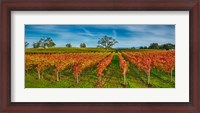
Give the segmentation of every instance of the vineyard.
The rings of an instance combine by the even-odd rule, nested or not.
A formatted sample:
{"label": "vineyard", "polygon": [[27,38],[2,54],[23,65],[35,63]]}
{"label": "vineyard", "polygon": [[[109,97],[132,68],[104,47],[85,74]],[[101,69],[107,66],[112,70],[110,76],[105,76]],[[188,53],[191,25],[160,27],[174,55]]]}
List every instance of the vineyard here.
{"label": "vineyard", "polygon": [[115,51],[107,52],[96,52],[74,53],[65,53],[57,54],[59,53],[52,54],[48,53],[42,54],[25,54],[25,87],[28,88],[175,88],[175,51],[171,50],[167,51],[163,50],[150,50],[148,51],[127,51],[113,52]]}

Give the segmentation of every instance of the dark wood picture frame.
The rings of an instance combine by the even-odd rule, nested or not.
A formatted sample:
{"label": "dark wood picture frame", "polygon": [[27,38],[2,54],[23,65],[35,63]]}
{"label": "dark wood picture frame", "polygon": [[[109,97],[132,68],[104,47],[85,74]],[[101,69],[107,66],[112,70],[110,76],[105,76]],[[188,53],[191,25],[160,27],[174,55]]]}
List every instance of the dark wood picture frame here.
{"label": "dark wood picture frame", "polygon": [[[46,112],[44,113],[69,112],[115,112],[119,113],[124,112],[133,113],[200,113],[200,100],[199,96],[200,92],[199,61],[199,35],[200,31],[199,4],[200,0],[47,0],[2,0],[1,3],[1,20],[0,51],[0,68],[0,90],[1,104],[0,113],[23,113],[28,112],[35,113],[39,113]],[[11,102],[11,49],[11,11],[63,11],[68,11],[189,11],[190,15],[189,17],[190,23],[189,27],[190,31],[189,53],[190,61],[189,69],[190,71],[189,75],[190,81],[190,101],[188,102],[127,102],[74,102],[64,102],[66,103],[56,102]]]}

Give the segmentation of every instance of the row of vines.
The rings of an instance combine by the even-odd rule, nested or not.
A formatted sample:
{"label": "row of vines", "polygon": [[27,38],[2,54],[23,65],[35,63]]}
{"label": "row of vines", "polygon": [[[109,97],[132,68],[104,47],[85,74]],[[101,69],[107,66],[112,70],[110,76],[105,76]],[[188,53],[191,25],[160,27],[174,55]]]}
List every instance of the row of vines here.
{"label": "row of vines", "polygon": [[[100,62],[104,65],[106,61],[112,59],[113,54],[109,53],[74,53],[70,54],[30,54],[26,55],[25,67],[26,71],[27,71],[32,68],[35,68],[37,71],[38,75],[38,79],[42,78],[41,77],[41,72],[53,66],[57,81],[59,81],[59,72],[69,69],[72,69],[73,71],[73,75],[77,80],[77,84],[79,81],[79,77],[81,72],[88,68],[92,67]],[[98,66],[98,72],[101,77],[102,74],[100,73],[106,68],[102,66]]]}
{"label": "row of vines", "polygon": [[145,72],[148,76],[148,85],[150,82],[150,78],[151,74],[150,74],[152,69],[155,68],[160,71],[163,71],[170,75],[171,82],[172,80],[172,73],[175,68],[175,51],[143,51],[141,52],[123,52],[122,54],[127,58],[129,62],[133,63],[137,68],[137,69]]}
{"label": "row of vines", "polygon": [[[59,73],[65,70],[69,69],[73,70],[73,75],[76,80],[77,83],[79,83],[79,77],[81,74],[81,72],[89,68],[96,66],[96,74],[99,78],[99,81],[101,81],[105,71],[107,67],[111,64],[112,60],[113,57],[115,53],[111,53],[107,52],[109,53],[79,53],[57,54],[26,54],[25,68],[26,70],[27,71],[34,68],[37,71],[39,80],[41,78],[41,74],[43,71],[53,67],[57,81],[59,81]],[[124,80],[124,86],[126,83],[126,73],[128,72],[129,68],[129,63],[133,64],[138,70],[143,71],[146,73],[148,80],[148,85],[150,82],[151,71],[154,67],[158,70],[163,71],[170,75],[172,81],[172,73],[175,68],[175,51],[141,51],[139,52],[122,52],[117,53],[120,66]]]}

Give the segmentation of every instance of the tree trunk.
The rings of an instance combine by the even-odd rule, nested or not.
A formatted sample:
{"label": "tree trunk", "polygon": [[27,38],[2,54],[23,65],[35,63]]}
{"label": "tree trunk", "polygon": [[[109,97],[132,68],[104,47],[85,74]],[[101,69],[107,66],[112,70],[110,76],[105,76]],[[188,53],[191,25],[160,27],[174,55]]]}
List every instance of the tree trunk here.
{"label": "tree trunk", "polygon": [[56,74],[57,78],[57,81],[59,81],[59,72],[57,70]]}

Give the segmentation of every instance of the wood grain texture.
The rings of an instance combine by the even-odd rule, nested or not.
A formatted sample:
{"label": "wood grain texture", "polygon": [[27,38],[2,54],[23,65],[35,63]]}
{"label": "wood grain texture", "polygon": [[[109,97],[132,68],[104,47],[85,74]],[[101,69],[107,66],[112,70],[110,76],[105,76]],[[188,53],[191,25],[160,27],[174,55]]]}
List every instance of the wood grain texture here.
{"label": "wood grain texture", "polygon": [[[1,104],[0,113],[19,113],[30,112],[34,113],[65,112],[100,112],[98,113],[107,112],[123,112],[146,113],[200,113],[200,100],[199,96],[200,92],[199,62],[199,52],[200,54],[199,45],[199,36],[200,30],[199,15],[199,0],[47,0],[3,0],[1,3],[1,13],[0,48],[0,62],[1,66],[0,71],[0,90]],[[10,87],[11,81],[11,45],[11,29],[10,12],[13,11],[63,11],[68,11],[130,11],[190,11],[190,103],[165,103],[146,103],[142,102],[140,103],[136,102],[128,103],[111,103],[113,102],[105,103],[46,103],[14,103],[10,101],[11,95]]]}

